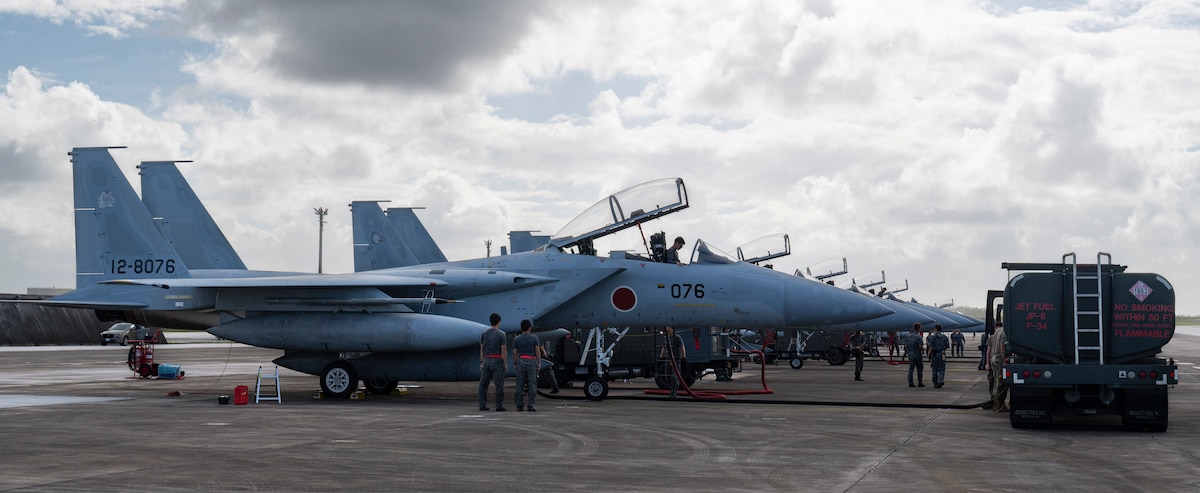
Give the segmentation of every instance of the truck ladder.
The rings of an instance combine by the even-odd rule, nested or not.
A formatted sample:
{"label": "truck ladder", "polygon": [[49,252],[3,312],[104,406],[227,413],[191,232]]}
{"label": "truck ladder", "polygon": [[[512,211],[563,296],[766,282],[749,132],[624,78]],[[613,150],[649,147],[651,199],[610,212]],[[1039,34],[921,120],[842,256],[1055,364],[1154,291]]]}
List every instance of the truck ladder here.
{"label": "truck ladder", "polygon": [[1111,263],[1111,254],[1098,252],[1094,273],[1081,273],[1074,252],[1063,255],[1064,265],[1070,257],[1072,267],[1071,272],[1074,295],[1074,364],[1105,364],[1103,326],[1104,319],[1102,307],[1103,303],[1103,266]]}

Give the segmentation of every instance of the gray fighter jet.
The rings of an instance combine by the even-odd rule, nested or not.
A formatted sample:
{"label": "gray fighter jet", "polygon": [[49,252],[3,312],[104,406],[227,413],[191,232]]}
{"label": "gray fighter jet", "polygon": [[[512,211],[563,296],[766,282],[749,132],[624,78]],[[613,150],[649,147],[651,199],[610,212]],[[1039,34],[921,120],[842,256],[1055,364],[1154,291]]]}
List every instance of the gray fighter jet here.
{"label": "gray fighter jet", "polygon": [[[686,190],[680,178],[646,183],[606,198],[535,251],[490,258],[416,265],[346,274],[307,274],[190,268],[157,228],[153,218],[115,164],[108,148],[77,148],[71,151],[75,185],[77,290],[35,303],[92,309],[102,318],[171,327],[201,328],[228,340],[286,351],[276,364],[320,377],[322,389],[331,397],[346,397],[357,389],[360,378],[371,391],[389,391],[400,380],[478,380],[478,341],[489,313],[500,313],[505,332],[516,332],[521,318],[546,327],[731,326],[754,328],[804,327],[870,320],[893,312],[870,298],[724,257],[697,240],[690,265],[664,264],[622,251],[599,257],[590,250],[593,239],[687,207]],[[602,381],[585,385],[589,395],[608,386]]]}

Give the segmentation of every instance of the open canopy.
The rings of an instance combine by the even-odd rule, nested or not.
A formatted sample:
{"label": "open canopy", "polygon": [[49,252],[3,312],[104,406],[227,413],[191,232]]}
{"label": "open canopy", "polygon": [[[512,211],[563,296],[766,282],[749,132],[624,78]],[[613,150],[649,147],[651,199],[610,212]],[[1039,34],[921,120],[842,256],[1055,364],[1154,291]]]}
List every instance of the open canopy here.
{"label": "open canopy", "polygon": [[681,178],[665,178],[637,185],[611,195],[593,205],[570,222],[551,238],[550,244],[560,249],[588,243],[596,239],[688,207],[686,188]]}
{"label": "open canopy", "polygon": [[754,264],[788,255],[790,254],[790,241],[788,235],[784,234],[774,234],[758,238],[740,246],[736,250],[738,260]]}

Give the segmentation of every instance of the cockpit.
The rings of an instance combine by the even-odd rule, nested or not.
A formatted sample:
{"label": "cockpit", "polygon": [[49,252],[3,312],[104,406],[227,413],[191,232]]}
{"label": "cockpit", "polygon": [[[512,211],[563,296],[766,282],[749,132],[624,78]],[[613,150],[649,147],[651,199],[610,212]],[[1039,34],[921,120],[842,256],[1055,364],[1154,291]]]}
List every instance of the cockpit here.
{"label": "cockpit", "polygon": [[686,186],[681,178],[665,178],[637,185],[608,196],[587,209],[552,236],[549,245],[566,251],[572,248],[577,248],[579,253],[595,254],[592,244],[597,239],[663,216],[688,208]]}
{"label": "cockpit", "polygon": [[[584,211],[553,235],[546,247],[583,255],[596,255],[595,240],[635,226],[640,229],[642,224],[685,209],[689,206],[686,186],[681,178],[665,178],[636,185],[606,197]],[[700,239],[694,241],[687,264],[731,264],[743,261],[753,264],[790,254],[790,244],[787,235],[769,235],[752,241],[738,248],[734,256]],[[650,234],[648,244],[643,236],[646,251],[621,250],[610,252],[611,257],[661,262],[667,260],[668,238],[664,231]]]}

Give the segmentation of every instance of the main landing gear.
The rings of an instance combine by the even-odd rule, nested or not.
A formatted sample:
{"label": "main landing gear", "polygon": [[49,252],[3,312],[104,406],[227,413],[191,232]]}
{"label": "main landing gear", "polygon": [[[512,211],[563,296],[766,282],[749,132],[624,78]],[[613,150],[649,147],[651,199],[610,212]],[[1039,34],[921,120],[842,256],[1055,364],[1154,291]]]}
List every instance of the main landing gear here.
{"label": "main landing gear", "polygon": [[345,361],[335,361],[325,367],[320,376],[320,383],[322,391],[326,397],[336,399],[343,399],[347,398],[357,390],[358,384],[358,378],[356,370],[350,364]]}

